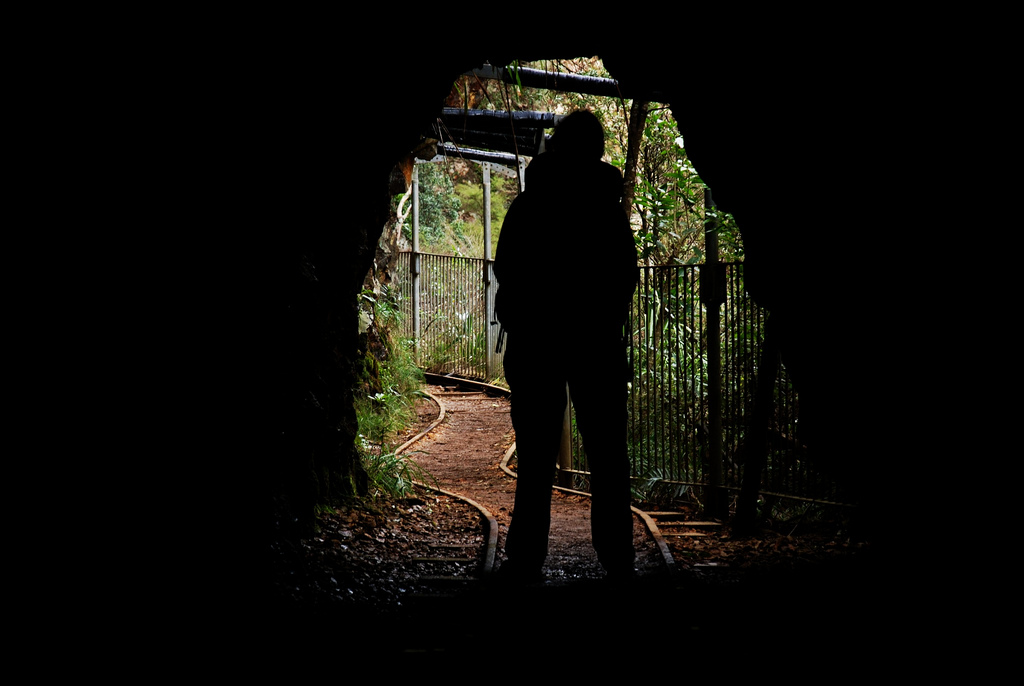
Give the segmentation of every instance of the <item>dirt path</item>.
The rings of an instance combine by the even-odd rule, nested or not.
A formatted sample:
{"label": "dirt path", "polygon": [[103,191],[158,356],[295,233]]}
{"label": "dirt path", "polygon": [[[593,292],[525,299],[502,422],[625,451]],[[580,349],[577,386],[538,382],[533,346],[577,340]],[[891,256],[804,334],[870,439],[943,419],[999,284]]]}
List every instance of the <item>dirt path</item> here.
{"label": "dirt path", "polygon": [[[590,653],[617,654],[647,638],[650,647],[670,637],[694,655],[715,645],[735,646],[735,641],[802,638],[827,640],[830,648],[858,635],[859,627],[849,618],[881,613],[890,601],[886,581],[877,568],[854,564],[842,542],[766,531],[753,539],[737,540],[716,533],[668,539],[676,562],[670,573],[640,517],[633,520],[638,579],[625,588],[606,582],[591,545],[588,498],[554,492],[546,584],[515,588],[492,584],[438,585],[433,576],[473,578],[478,572],[478,559],[467,552],[465,562],[439,571],[428,559],[462,557],[458,550],[479,550],[484,538],[478,512],[458,499],[420,490],[408,498],[373,500],[370,507],[341,507],[321,513],[316,535],[300,542],[272,539],[268,603],[260,609],[269,636],[296,627],[294,619],[324,635],[340,633],[352,656],[438,653],[470,657],[495,654],[494,641],[521,654],[550,652],[553,633],[587,634]],[[499,525],[497,548],[499,565],[514,498],[515,481],[498,467],[514,438],[506,399],[475,394],[454,394],[431,386],[447,407],[447,419],[416,444],[410,457],[431,473],[443,490],[471,499],[488,509]],[[417,423],[401,441],[423,430],[438,414],[432,401],[422,402]],[[540,616],[550,631],[521,632],[521,626],[535,626]]]}
{"label": "dirt path", "polygon": [[[499,524],[497,563],[502,561],[505,535],[511,517],[516,483],[500,467],[501,458],[514,440],[508,399],[489,397],[485,394],[447,391],[439,386],[429,386],[428,391],[445,403],[446,420],[413,446],[412,459],[435,478],[440,488],[474,500],[489,510]],[[552,504],[552,522],[548,556],[544,571],[550,582],[603,578],[604,574],[591,544],[589,498],[555,491]],[[634,525],[638,572],[643,574],[661,570],[665,567],[653,540],[640,519],[635,518]],[[434,411],[427,407],[420,407],[420,413]]]}

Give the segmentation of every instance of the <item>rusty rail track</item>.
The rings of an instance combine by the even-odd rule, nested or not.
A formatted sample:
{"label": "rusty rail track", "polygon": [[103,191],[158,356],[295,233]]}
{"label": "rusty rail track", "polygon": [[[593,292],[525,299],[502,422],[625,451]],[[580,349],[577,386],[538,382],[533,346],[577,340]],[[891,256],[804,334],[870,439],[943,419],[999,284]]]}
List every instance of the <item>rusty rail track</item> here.
{"label": "rusty rail track", "polygon": [[[417,486],[464,502],[478,510],[487,527],[483,549],[479,553],[478,578],[487,578],[493,572],[497,547],[498,527],[494,516],[485,506],[463,495],[445,490],[430,484],[417,482]],[[508,389],[478,381],[445,375],[427,373],[426,378],[429,383],[447,388],[451,394],[484,394],[494,397],[507,397],[511,394]],[[636,507],[632,507],[634,514],[640,518],[656,544],[667,569],[675,570],[675,561],[654,516]],[[396,454],[408,452],[416,443],[444,421],[446,410],[443,400],[435,395],[427,393],[439,409],[438,418],[429,424],[426,428],[397,449]],[[442,585],[457,585],[469,582],[470,578],[445,574],[429,575],[422,580]],[[423,559],[416,562],[434,562],[439,565],[458,563],[465,569],[466,555],[453,556],[442,556],[429,560]],[[514,442],[503,455],[500,466],[505,473],[515,479],[515,472],[507,466],[515,450]],[[589,497],[589,493],[552,485],[554,489],[564,492]]]}

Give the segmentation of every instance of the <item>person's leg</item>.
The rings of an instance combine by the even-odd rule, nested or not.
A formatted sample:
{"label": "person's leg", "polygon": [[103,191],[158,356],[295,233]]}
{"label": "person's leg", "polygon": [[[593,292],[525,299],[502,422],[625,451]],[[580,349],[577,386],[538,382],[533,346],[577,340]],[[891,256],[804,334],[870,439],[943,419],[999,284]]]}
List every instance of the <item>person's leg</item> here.
{"label": "person's leg", "polygon": [[579,373],[570,378],[570,393],[590,472],[592,542],[602,565],[609,573],[619,574],[632,573],[635,557],[633,542],[633,515],[631,509],[630,465],[627,450],[627,415],[625,382],[619,383],[618,375],[612,375],[611,383],[599,373],[596,364],[615,365],[622,351],[621,347],[612,347],[589,364],[581,365]]}
{"label": "person's leg", "polygon": [[543,363],[543,356],[532,355],[534,348],[526,346],[523,341],[516,342],[511,335],[505,361],[506,378],[511,390],[511,417],[516,434],[517,478],[513,515],[505,545],[508,562],[525,575],[539,572],[547,555],[552,487],[565,407],[565,380],[549,365]]}

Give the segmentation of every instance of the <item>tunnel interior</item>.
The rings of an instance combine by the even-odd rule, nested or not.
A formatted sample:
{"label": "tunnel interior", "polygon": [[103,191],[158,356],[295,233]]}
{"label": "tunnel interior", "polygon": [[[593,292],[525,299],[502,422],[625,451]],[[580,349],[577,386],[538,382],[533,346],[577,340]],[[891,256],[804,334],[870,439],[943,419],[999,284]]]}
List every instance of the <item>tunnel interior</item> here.
{"label": "tunnel interior", "polygon": [[[722,209],[734,215],[742,234],[750,294],[771,313],[779,332],[782,358],[799,391],[809,435],[835,459],[835,471],[859,493],[869,529],[891,508],[903,474],[881,483],[876,477],[881,456],[876,435],[866,430],[878,389],[864,383],[886,367],[875,366],[883,320],[864,316],[864,301],[873,298],[878,284],[864,283],[863,254],[848,238],[862,234],[863,213],[857,211],[849,189],[862,185],[861,172],[849,153],[863,154],[875,145],[871,99],[862,93],[864,78],[856,61],[835,52],[832,77],[826,81],[798,48],[774,55],[773,59],[734,61],[707,52],[684,69],[674,43],[643,54],[597,43],[585,49],[562,49],[554,42],[549,51],[527,56],[499,49],[485,55],[449,53],[409,73],[404,55],[379,55],[372,70],[347,71],[342,93],[321,87],[332,75],[326,66],[270,75],[279,96],[267,110],[289,136],[261,150],[254,203],[262,223],[276,226],[269,319],[273,333],[269,464],[274,510],[303,530],[318,499],[356,494],[364,487],[353,443],[352,387],[358,362],[356,300],[389,211],[389,176],[436,119],[458,75],[483,65],[598,55],[627,97],[644,97],[670,103],[689,157]],[[384,103],[368,122],[355,103]],[[334,159],[355,160],[359,173],[343,172]],[[822,306],[821,293],[829,293],[829,306]]]}

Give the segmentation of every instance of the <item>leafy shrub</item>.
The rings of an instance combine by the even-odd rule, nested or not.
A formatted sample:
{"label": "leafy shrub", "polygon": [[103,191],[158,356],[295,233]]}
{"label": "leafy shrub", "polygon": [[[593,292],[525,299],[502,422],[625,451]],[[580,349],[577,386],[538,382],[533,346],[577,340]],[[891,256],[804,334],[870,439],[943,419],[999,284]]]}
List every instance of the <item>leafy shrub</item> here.
{"label": "leafy shrub", "polygon": [[370,322],[367,330],[363,372],[355,403],[358,428],[357,446],[369,478],[371,495],[405,496],[411,492],[413,479],[427,476],[413,463],[395,453],[398,433],[415,420],[415,401],[422,396],[423,372],[416,366],[412,352],[412,342],[398,339],[400,311],[395,295],[384,286],[379,296],[370,291],[362,293],[362,307]]}

